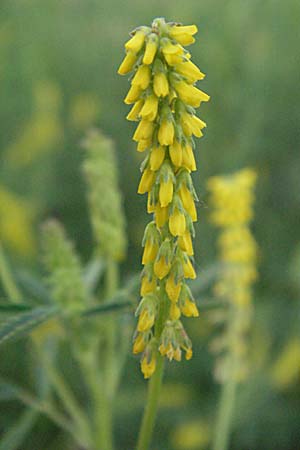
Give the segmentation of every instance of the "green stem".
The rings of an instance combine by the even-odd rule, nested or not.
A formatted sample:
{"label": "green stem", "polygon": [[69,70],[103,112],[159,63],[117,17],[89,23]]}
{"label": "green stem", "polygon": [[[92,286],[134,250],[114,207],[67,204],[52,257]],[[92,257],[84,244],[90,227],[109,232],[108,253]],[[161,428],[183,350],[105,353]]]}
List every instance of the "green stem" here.
{"label": "green stem", "polygon": [[156,369],[149,382],[147,403],[145,409],[141,427],[138,439],[137,450],[147,450],[150,444],[155,422],[158,406],[158,402],[161,388],[162,384],[163,375],[164,361],[163,357],[158,353],[157,356],[157,364]]}
{"label": "green stem", "polygon": [[212,450],[228,450],[229,442],[231,431],[232,421],[235,401],[236,389],[236,382],[234,377],[230,377],[222,386],[219,408],[217,416],[216,427],[214,436],[214,440]]}
{"label": "green stem", "polygon": [[19,302],[22,298],[22,296],[19,290],[16,285],[12,275],[3,250],[1,243],[0,244],[0,277],[2,281],[4,290],[11,301],[15,302]]}
{"label": "green stem", "polygon": [[87,420],[85,416],[82,412],[82,409],[78,403],[69,387],[66,384],[63,377],[56,369],[53,364],[47,356],[42,351],[38,353],[44,366],[49,379],[55,390],[64,407],[72,419],[76,428],[78,432],[78,435],[82,437],[81,442],[85,442],[87,446],[91,441],[91,437],[90,428]]}

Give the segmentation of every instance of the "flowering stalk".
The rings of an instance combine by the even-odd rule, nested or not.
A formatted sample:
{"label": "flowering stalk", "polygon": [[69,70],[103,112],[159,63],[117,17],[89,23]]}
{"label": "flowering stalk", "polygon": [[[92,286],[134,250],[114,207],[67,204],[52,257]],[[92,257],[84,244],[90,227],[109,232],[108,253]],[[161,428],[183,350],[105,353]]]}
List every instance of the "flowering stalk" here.
{"label": "flowering stalk", "polygon": [[222,383],[221,399],[213,448],[215,450],[226,450],[228,446],[232,414],[237,383],[242,381],[246,377],[247,371],[246,359],[247,349],[247,343],[246,334],[250,327],[252,307],[251,303],[252,295],[251,291],[252,285],[257,277],[256,262],[257,246],[249,228],[249,224],[253,216],[253,209],[254,195],[253,191],[256,179],[256,173],[250,169],[245,169],[230,176],[224,177],[214,177],[209,180],[208,187],[211,194],[211,202],[213,209],[211,218],[213,223],[222,230],[218,242],[220,258],[224,264],[225,268],[215,286],[215,294],[229,304],[224,314],[215,318],[223,321],[224,329],[223,334],[212,343],[212,349],[218,352],[222,351],[222,356],[217,359],[215,374],[218,381]]}
{"label": "flowering stalk", "polygon": [[133,72],[131,78],[131,86],[125,100],[125,104],[134,104],[127,116],[127,120],[139,122],[133,137],[137,144],[137,151],[142,152],[148,151],[141,168],[142,175],[137,192],[141,194],[148,193],[147,212],[153,214],[153,219],[146,227],[143,242],[144,250],[142,260],[144,267],[142,272],[141,291],[142,299],[135,314],[139,317],[132,350],[135,354],[142,353],[141,368],[145,378],[149,378],[155,371],[158,352],[169,359],[181,360],[182,349],[186,352],[186,360],[192,357],[192,344],[184,329],[180,319],[181,315],[192,317],[198,316],[198,311],[191,292],[185,281],[188,278],[195,279],[196,275],[192,261],[193,253],[192,239],[194,235],[193,223],[197,220],[195,202],[197,198],[190,173],[196,170],[193,136],[200,137],[206,124],[195,115],[195,108],[200,106],[201,101],[209,101],[209,96],[194,85],[197,81],[203,79],[204,75],[191,60],[191,56],[183,46],[191,44],[195,41],[193,36],[197,31],[196,25],[184,26],[174,23],[166,23],[164,19],[160,18],[154,20],[151,27],[143,26],[135,29],[131,34],[131,38],[125,45],[126,55],[118,71],[123,75]]}

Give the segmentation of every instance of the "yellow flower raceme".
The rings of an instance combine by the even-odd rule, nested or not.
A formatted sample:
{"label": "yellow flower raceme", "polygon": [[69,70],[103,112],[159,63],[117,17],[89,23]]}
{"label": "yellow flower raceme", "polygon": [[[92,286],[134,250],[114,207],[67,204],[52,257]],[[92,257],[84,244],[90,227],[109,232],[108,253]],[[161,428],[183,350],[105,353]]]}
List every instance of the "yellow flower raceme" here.
{"label": "yellow flower raceme", "polygon": [[[142,352],[141,368],[146,379],[155,371],[157,351],[170,359],[181,360],[182,350],[186,352],[186,360],[192,357],[192,345],[180,321],[181,313],[188,317],[198,317],[198,310],[184,279],[197,277],[191,258],[194,253],[192,239],[194,235],[193,222],[197,220],[197,213],[195,205],[197,198],[189,172],[196,170],[193,136],[200,137],[206,124],[196,116],[193,107],[199,106],[202,101],[209,101],[209,96],[200,90],[194,84],[205,76],[191,60],[191,56],[183,47],[193,43],[197,27],[193,25],[184,26],[173,23],[166,23],[164,19],[155,19],[150,27],[141,27],[136,29],[125,46],[126,56],[119,69],[119,73],[126,74],[130,66],[133,74],[129,91],[125,99],[126,104],[134,104],[127,116],[128,120],[139,122],[133,137],[137,144],[137,151],[149,151],[142,165],[142,175],[138,190],[139,194],[148,193],[147,212],[153,214],[153,220],[146,228],[143,242],[144,250],[142,260],[144,266],[141,282],[141,293],[142,299],[136,313],[139,317],[133,348],[134,353]],[[160,318],[161,303],[166,303],[166,317]],[[158,332],[157,323],[163,321]]]}
{"label": "yellow flower raceme", "polygon": [[254,196],[253,192],[257,174],[251,169],[244,169],[230,176],[212,177],[207,184],[210,192],[212,209],[211,220],[221,231],[218,241],[219,256],[225,267],[214,287],[215,294],[227,302],[229,307],[226,316],[223,335],[219,337],[217,343],[212,342],[212,348],[218,350],[221,344],[228,351],[217,361],[216,370],[216,376],[221,382],[233,377],[239,381],[245,377],[247,371],[246,358],[247,344],[245,336],[251,323],[251,287],[257,276],[256,263],[257,245],[248,226],[253,215],[253,208]]}

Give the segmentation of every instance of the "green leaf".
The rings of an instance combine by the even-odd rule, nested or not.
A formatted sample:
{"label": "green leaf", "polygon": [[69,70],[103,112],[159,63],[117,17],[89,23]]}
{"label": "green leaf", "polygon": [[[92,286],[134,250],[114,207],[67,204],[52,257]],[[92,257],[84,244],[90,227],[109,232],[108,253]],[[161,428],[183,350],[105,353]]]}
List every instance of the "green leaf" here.
{"label": "green leaf", "polygon": [[82,316],[86,317],[93,316],[99,314],[116,312],[121,310],[128,309],[128,308],[133,306],[133,302],[129,301],[123,301],[121,302],[107,302],[95,307],[91,308],[90,308],[82,313]]}
{"label": "green leaf", "polygon": [[23,270],[16,273],[16,279],[19,285],[21,286],[22,290],[28,298],[31,298],[40,304],[46,304],[53,303],[52,299],[45,286],[40,280],[30,273]]}
{"label": "green leaf", "polygon": [[0,442],[0,450],[17,450],[21,448],[22,443],[33,426],[38,416],[38,412],[30,409],[28,409],[23,413],[17,421],[3,436]]}
{"label": "green leaf", "polygon": [[15,338],[28,333],[33,329],[39,325],[45,322],[59,313],[59,309],[55,306],[47,307],[41,307],[35,308],[28,312],[22,313],[19,314],[10,318],[0,325],[0,344],[10,339]]}

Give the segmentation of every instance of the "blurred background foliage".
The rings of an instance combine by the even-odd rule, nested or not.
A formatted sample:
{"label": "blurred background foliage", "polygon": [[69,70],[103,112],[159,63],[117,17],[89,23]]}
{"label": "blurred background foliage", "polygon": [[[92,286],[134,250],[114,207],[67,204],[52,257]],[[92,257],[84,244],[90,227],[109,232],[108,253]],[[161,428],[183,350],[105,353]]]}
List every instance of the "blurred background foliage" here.
{"label": "blurred background foliage", "polygon": [[[300,0],[257,0],[149,1],[126,0],[1,0],[0,9],[0,121],[1,125],[0,144],[0,236],[12,263],[18,267],[31,267],[40,272],[38,235],[41,223],[48,217],[56,217],[64,223],[71,238],[76,240],[83,259],[87,260],[93,249],[81,165],[84,153],[80,144],[88,128],[98,126],[116,142],[121,189],[124,197],[129,242],[128,257],[122,268],[122,277],[140,270],[141,240],[146,221],[145,198],[136,194],[141,156],[136,153],[131,137],[134,125],[124,120],[128,107],[122,103],[128,87],[126,77],[122,79],[115,73],[123,55],[123,43],[128,37],[128,31],[141,24],[149,24],[156,15],[185,23],[196,23],[199,29],[198,39],[192,49],[193,59],[207,76],[200,86],[211,95],[210,103],[202,107],[200,115],[208,124],[205,136],[198,144],[198,170],[194,181],[202,202],[196,233],[196,263],[199,273],[214,260],[216,231],[209,225],[205,183],[209,176],[234,171],[246,166],[253,166],[258,172],[256,215],[253,229],[260,248],[259,279],[255,291],[255,315],[251,334],[250,377],[239,393],[234,422],[232,450],[300,450],[300,277],[300,154],[299,150],[300,96],[299,83],[300,63],[299,42]],[[159,419],[152,449],[169,450],[208,449],[219,390],[212,377],[213,359],[208,350],[211,328],[204,313],[201,318],[188,325],[194,342],[195,356],[191,362],[168,365],[165,388],[162,395]],[[129,355],[117,406],[116,431],[117,449],[133,449],[141,412],[145,399],[145,388],[136,359]],[[1,376],[8,377],[23,385],[30,385],[33,361],[25,343],[19,341],[1,349]],[[40,417],[22,446],[22,450],[34,449],[52,450],[74,448],[65,442],[54,425]],[[4,401],[6,394],[1,392],[2,431],[17,418],[20,407],[17,403]],[[65,369],[72,379],[72,366]]]}

